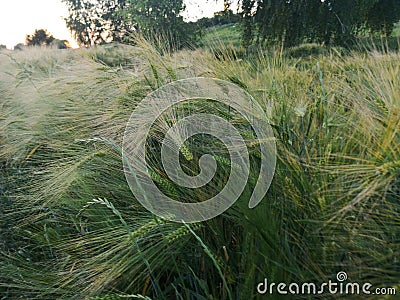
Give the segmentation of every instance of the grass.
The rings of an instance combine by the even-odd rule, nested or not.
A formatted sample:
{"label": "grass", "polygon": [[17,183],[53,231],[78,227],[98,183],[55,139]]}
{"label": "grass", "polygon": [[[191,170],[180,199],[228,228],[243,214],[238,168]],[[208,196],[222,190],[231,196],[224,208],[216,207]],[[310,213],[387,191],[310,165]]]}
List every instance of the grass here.
{"label": "grass", "polygon": [[207,44],[212,44],[214,43],[237,47],[241,45],[241,37],[240,24],[224,24],[226,25],[221,25],[210,27],[205,30],[204,43]]}
{"label": "grass", "polygon": [[[376,51],[343,53],[334,49],[304,57],[278,51],[260,51],[250,57],[238,59],[231,52],[219,57],[205,49],[160,54],[146,41],[140,40],[137,47],[117,45],[75,50],[31,49],[19,52],[0,52],[1,71],[0,76],[0,197],[1,201],[0,290],[3,299],[56,299],[63,298],[90,299],[240,299],[261,298],[256,291],[257,284],[267,278],[269,282],[325,282],[335,278],[337,272],[346,271],[351,281],[370,282],[376,287],[399,287],[400,228],[400,83],[400,53]],[[253,209],[246,207],[258,174],[259,149],[253,140],[251,130],[235,112],[227,115],[246,137],[252,162],[248,184],[237,203],[221,216],[202,223],[188,225],[168,222],[152,215],[135,200],[125,180],[119,148],[126,123],[138,102],[150,92],[169,82],[197,76],[214,77],[230,81],[246,89],[263,108],[274,130],[278,153],[276,173],[269,192],[260,205]],[[205,199],[217,191],[229,175],[229,166],[221,157],[216,181],[194,193],[176,186],[164,174],[159,164],[159,154],[155,152],[148,159],[157,175],[153,178],[161,188],[183,200],[193,196]],[[226,114],[226,108],[199,101],[174,110],[177,117],[197,110]],[[194,157],[207,150],[210,140],[203,136],[187,145]],[[150,133],[149,142],[158,143],[161,134],[156,130]],[[196,160],[184,164],[196,169]]]}

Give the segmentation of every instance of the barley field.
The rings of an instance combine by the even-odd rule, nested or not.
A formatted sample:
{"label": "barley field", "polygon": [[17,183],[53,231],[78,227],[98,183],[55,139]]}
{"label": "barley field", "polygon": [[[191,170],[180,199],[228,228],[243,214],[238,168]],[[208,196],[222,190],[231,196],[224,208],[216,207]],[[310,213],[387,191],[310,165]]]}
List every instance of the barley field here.
{"label": "barley field", "polygon": [[[335,48],[312,51],[317,46],[307,45],[288,51],[255,49],[247,56],[235,48],[183,50],[172,53],[159,50],[140,38],[135,46],[112,44],[85,49],[63,50],[34,48],[17,51],[0,50],[0,294],[3,299],[263,299],[256,286],[266,278],[271,282],[326,282],[344,270],[353,282],[370,282],[375,287],[400,288],[400,51],[382,51],[379,47],[366,51],[345,51]],[[258,174],[259,147],[252,142],[252,130],[240,123],[253,163],[247,185],[239,200],[221,216],[201,223],[185,224],[169,222],[153,215],[140,205],[131,192],[124,176],[121,153],[124,130],[132,111],[147,94],[170,82],[191,77],[212,77],[232,82],[247,91],[262,107],[273,129],[277,147],[277,164],[272,186],[259,206],[249,210],[247,203]],[[191,198],[194,193],[174,186],[162,171],[151,176],[164,190],[179,199]],[[201,199],[213,194],[229,175],[229,164],[221,160],[218,180],[213,187],[200,190],[196,195]],[[304,295],[286,299],[351,299],[344,295]],[[189,151],[196,152],[210,141],[200,140]],[[371,295],[353,295],[352,299],[384,299]],[[213,108],[199,103],[201,112]],[[282,299],[276,294],[269,299]],[[223,111],[228,119],[231,111]]]}

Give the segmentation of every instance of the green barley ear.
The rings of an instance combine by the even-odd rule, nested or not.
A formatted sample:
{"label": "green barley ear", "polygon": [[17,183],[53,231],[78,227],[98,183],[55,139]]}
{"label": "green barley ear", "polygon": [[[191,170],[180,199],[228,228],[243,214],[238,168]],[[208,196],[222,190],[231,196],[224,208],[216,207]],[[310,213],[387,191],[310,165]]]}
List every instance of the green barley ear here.
{"label": "green barley ear", "polygon": [[131,232],[130,235],[131,238],[136,239],[145,236],[152,230],[158,226],[158,223],[155,221],[151,221],[141,226],[137,229]]}
{"label": "green barley ear", "polygon": [[169,66],[165,66],[166,69],[169,76],[171,80],[175,81],[178,80],[176,72],[170,67]]}
{"label": "green barley ear", "polygon": [[161,76],[159,74],[155,65],[153,65],[150,61],[150,65],[153,76],[155,81],[157,85],[157,88],[159,88],[163,85],[163,81]]}
{"label": "green barley ear", "polygon": [[158,173],[150,169],[147,170],[149,171],[147,171],[153,181],[159,184],[162,189],[171,196],[175,196],[176,197],[178,196],[177,191],[174,185],[167,179],[163,177]]}
{"label": "green barley ear", "polygon": [[[175,242],[176,240],[191,234],[191,232],[186,226],[182,225],[179,228],[171,232],[164,236],[164,239],[169,243]],[[192,226],[192,230],[197,230],[203,227],[200,223],[196,223],[191,225]]]}
{"label": "green barley ear", "polygon": [[185,143],[184,143],[180,145],[180,151],[185,158],[189,161],[192,161],[194,157],[193,156],[193,155],[190,150],[186,145]]}

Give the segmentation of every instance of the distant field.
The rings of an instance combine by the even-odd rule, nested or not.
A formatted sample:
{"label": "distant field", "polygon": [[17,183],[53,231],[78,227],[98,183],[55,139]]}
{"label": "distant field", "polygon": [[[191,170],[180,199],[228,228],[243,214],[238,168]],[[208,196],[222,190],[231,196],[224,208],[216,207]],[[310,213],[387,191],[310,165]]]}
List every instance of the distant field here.
{"label": "distant field", "polygon": [[[239,49],[241,45],[241,32],[239,24],[228,24],[224,25],[219,25],[205,29],[204,44],[215,48],[226,47],[234,47],[237,49]],[[388,44],[391,49],[399,49],[399,44],[398,39],[400,36],[400,23],[396,24],[391,38],[389,38]],[[363,48],[365,43],[368,48],[373,47],[373,44],[380,46],[381,40],[374,37],[372,44],[369,38],[364,39],[360,39],[356,47]]]}
{"label": "distant field", "polygon": [[217,46],[222,45],[229,46],[233,46],[237,47],[240,46],[241,40],[241,32],[239,24],[228,24],[224,25],[216,26],[205,29],[204,43],[207,45],[213,45]]}

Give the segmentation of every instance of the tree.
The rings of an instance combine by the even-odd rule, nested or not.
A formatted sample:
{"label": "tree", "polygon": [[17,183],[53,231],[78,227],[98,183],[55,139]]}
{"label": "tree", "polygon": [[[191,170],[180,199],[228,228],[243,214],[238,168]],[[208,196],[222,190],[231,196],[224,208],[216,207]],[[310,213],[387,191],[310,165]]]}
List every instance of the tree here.
{"label": "tree", "polygon": [[232,0],[224,0],[224,9],[223,11],[215,12],[213,18],[215,25],[221,25],[225,24],[236,23],[241,20],[239,19],[240,15],[235,14],[231,8],[232,4]]}
{"label": "tree", "polygon": [[66,49],[71,48],[70,43],[66,40],[62,40],[56,39],[51,43],[51,47],[52,46],[58,49]]}
{"label": "tree", "polygon": [[88,46],[114,41],[123,41],[125,37],[129,35],[134,29],[131,22],[126,20],[120,13],[128,5],[128,1],[124,0],[61,0],[67,5],[69,12],[69,16],[65,19],[67,26],[74,36],[79,45]]}
{"label": "tree", "polygon": [[26,36],[26,42],[25,42],[27,46],[41,46],[45,45],[47,46],[51,44],[54,40],[55,38],[45,29],[36,29],[34,33],[34,34]]}
{"label": "tree", "polygon": [[166,46],[180,47],[186,44],[194,43],[195,39],[195,32],[193,24],[189,24],[184,21],[181,14],[184,10],[185,6],[182,0],[128,0],[129,4],[124,11],[125,19],[134,23],[137,27],[138,31],[148,38],[165,38]]}
{"label": "tree", "polygon": [[[254,0],[243,0],[242,3],[242,9],[243,35],[242,33],[243,45],[248,46],[252,41],[254,33],[254,27],[253,23],[254,19],[253,14],[253,9],[256,3]],[[260,9],[260,6],[257,7]]]}
{"label": "tree", "polygon": [[391,34],[394,28],[394,24],[399,20],[400,12],[400,2],[397,0],[378,0],[367,13],[366,18],[367,27],[369,27],[372,32],[381,32],[388,36]]}
{"label": "tree", "polygon": [[232,6],[232,0],[224,0],[224,9],[223,11],[219,11],[214,13],[213,17],[204,17],[200,19],[199,19],[195,22],[197,26],[201,29],[205,29],[214,26],[227,24],[238,23],[241,21],[241,15],[239,14],[235,14],[231,8]]}
{"label": "tree", "polygon": [[26,45],[22,43],[18,43],[18,44],[14,46],[14,50],[22,51],[23,50],[26,48]]}
{"label": "tree", "polygon": [[396,21],[400,19],[400,1],[396,0],[313,0],[242,0],[242,14],[244,22],[243,41],[247,45],[253,41],[260,42],[265,41],[282,43],[286,46],[293,46],[305,42],[323,42],[327,44],[333,42],[337,44],[346,45],[353,40],[355,35],[362,30],[384,32],[389,35]]}
{"label": "tree", "polygon": [[162,36],[166,37],[174,45],[180,45],[194,40],[195,35],[193,30],[194,26],[184,22],[183,18],[181,14],[185,7],[182,0],[77,0],[62,0],[67,4],[69,11],[69,16],[66,20],[67,26],[74,35],[77,42],[81,45],[89,46],[97,44],[101,44],[113,41],[122,41],[134,31],[138,31],[147,37]]}

